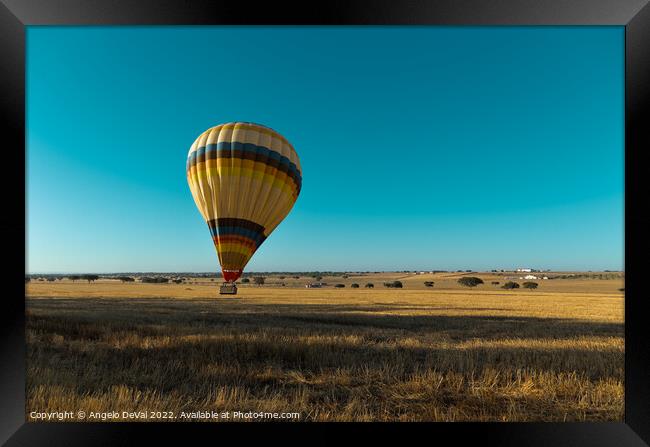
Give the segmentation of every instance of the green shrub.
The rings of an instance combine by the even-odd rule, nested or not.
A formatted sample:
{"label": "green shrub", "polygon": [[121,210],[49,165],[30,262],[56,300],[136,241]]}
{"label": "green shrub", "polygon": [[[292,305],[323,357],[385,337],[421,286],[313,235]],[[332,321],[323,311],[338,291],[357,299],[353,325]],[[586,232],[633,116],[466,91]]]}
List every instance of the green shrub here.
{"label": "green shrub", "polygon": [[457,282],[462,285],[468,287],[474,287],[480,284],[483,284],[483,280],[477,277],[463,277],[457,280]]}

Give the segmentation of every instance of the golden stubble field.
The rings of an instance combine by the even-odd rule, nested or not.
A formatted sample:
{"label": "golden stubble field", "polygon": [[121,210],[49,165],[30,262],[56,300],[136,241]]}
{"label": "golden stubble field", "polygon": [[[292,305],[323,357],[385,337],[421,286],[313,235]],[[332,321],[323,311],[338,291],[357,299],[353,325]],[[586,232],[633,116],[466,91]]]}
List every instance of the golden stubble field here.
{"label": "golden stubble field", "polygon": [[[32,411],[188,411],[299,412],[303,421],[619,421],[623,419],[624,383],[624,310],[623,280],[566,280],[538,281],[539,289],[507,291],[489,283],[498,276],[479,274],[487,283],[474,289],[460,288],[454,281],[461,274],[408,275],[396,273],[344,279],[324,278],[329,283],[347,283],[346,289],[304,289],[298,280],[283,279],[287,286],[241,286],[238,297],[219,297],[216,282],[198,278],[187,284],[127,284],[106,280],[90,284],[78,281],[34,282],[26,285],[27,339],[27,415]],[[381,282],[399,278],[405,289],[384,289]],[[424,287],[422,281],[432,279],[437,283],[431,290]],[[375,289],[363,289],[365,282],[374,282]],[[360,283],[361,289],[349,289],[351,282]]]}

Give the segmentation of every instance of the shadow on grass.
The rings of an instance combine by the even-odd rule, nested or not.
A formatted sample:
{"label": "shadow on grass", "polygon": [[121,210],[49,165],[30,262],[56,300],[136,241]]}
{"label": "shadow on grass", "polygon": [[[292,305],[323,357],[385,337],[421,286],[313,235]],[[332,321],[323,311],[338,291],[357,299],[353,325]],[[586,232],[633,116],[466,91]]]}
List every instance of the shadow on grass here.
{"label": "shadow on grass", "polygon": [[375,306],[344,304],[251,304],[215,302],[211,300],[199,301],[179,301],[147,299],[142,300],[124,299],[76,299],[67,300],[28,300],[28,321],[37,328],[40,323],[57,333],[64,333],[76,327],[85,329],[89,338],[99,337],[107,330],[142,330],[145,335],[172,334],[201,334],[227,328],[230,332],[307,331],[311,334],[329,335],[356,334],[367,336],[378,334],[381,339],[409,336],[426,336],[443,337],[455,341],[476,339],[489,340],[508,338],[543,340],[574,337],[602,336],[623,337],[624,323],[591,321],[578,319],[507,316],[484,314],[460,315],[409,315],[382,313],[388,311],[415,310],[430,312],[449,310],[485,312],[509,310],[505,308],[458,308],[427,306]]}
{"label": "shadow on grass", "polygon": [[372,395],[375,385],[404,381],[424,371],[452,372],[468,376],[489,369],[501,371],[501,380],[512,380],[519,370],[583,375],[592,380],[613,377],[622,380],[623,352],[615,347],[601,349],[492,346],[467,346],[461,349],[452,347],[454,342],[479,339],[483,342],[503,338],[544,341],[560,338],[599,336],[623,337],[623,324],[566,319],[478,315],[451,316],[441,315],[399,315],[373,314],[353,305],[258,305],[208,307],[195,302],[175,304],[147,302],[136,306],[129,300],[111,300],[112,306],[90,300],[60,300],[56,306],[30,302],[27,321],[28,345],[28,388],[41,384],[65,386],[81,394],[98,392],[119,385],[165,392],[175,391],[199,396],[218,386],[240,386],[255,394],[268,394],[267,386],[277,391],[307,386],[313,389],[333,387],[328,381],[341,380],[349,386],[364,386]]}
{"label": "shadow on grass", "polygon": [[[220,386],[241,386],[253,391],[268,386],[276,388],[308,384],[310,375],[344,374],[349,385],[370,385],[402,381],[425,371],[452,372],[468,376],[489,369],[500,371],[502,381],[513,380],[519,370],[583,375],[593,380],[612,377],[622,378],[623,352],[613,349],[598,350],[571,348],[559,349],[495,347],[452,348],[403,346],[387,343],[373,343],[366,340],[351,343],[345,340],[305,340],[290,335],[264,334],[219,337],[212,333],[212,338],[182,340],[163,346],[145,348],[133,346],[117,348],[101,341],[69,342],[28,346],[28,365],[42,368],[39,376],[27,378],[32,385],[42,383],[72,387],[82,394],[108,390],[111,386],[120,385],[164,392],[174,391],[195,394]],[[305,380],[288,378],[286,372],[298,372]],[[310,384],[315,387],[329,387],[333,384],[325,382]],[[263,371],[274,371],[266,376]]]}

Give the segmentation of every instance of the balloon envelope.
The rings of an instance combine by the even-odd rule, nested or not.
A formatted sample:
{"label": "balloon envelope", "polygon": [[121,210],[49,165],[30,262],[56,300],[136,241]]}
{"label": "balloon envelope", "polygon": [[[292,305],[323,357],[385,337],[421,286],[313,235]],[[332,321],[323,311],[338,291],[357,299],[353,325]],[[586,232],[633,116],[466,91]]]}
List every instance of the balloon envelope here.
{"label": "balloon envelope", "polygon": [[234,281],[241,276],[242,271],[254,253],[269,235],[287,215],[293,206],[300,192],[302,181],[300,162],[293,146],[281,135],[272,129],[258,124],[243,122],[233,122],[219,125],[206,130],[195,141],[190,148],[187,161],[187,179],[193,198],[211,233],[225,280]]}

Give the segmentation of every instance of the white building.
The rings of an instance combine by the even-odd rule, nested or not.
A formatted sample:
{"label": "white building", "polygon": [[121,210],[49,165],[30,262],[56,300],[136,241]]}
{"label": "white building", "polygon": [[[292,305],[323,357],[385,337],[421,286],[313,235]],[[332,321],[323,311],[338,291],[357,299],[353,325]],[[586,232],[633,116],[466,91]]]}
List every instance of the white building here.
{"label": "white building", "polygon": [[517,268],[516,272],[532,272],[532,269],[530,268]]}
{"label": "white building", "polygon": [[527,275],[522,279],[538,279],[537,276],[531,275]]}

